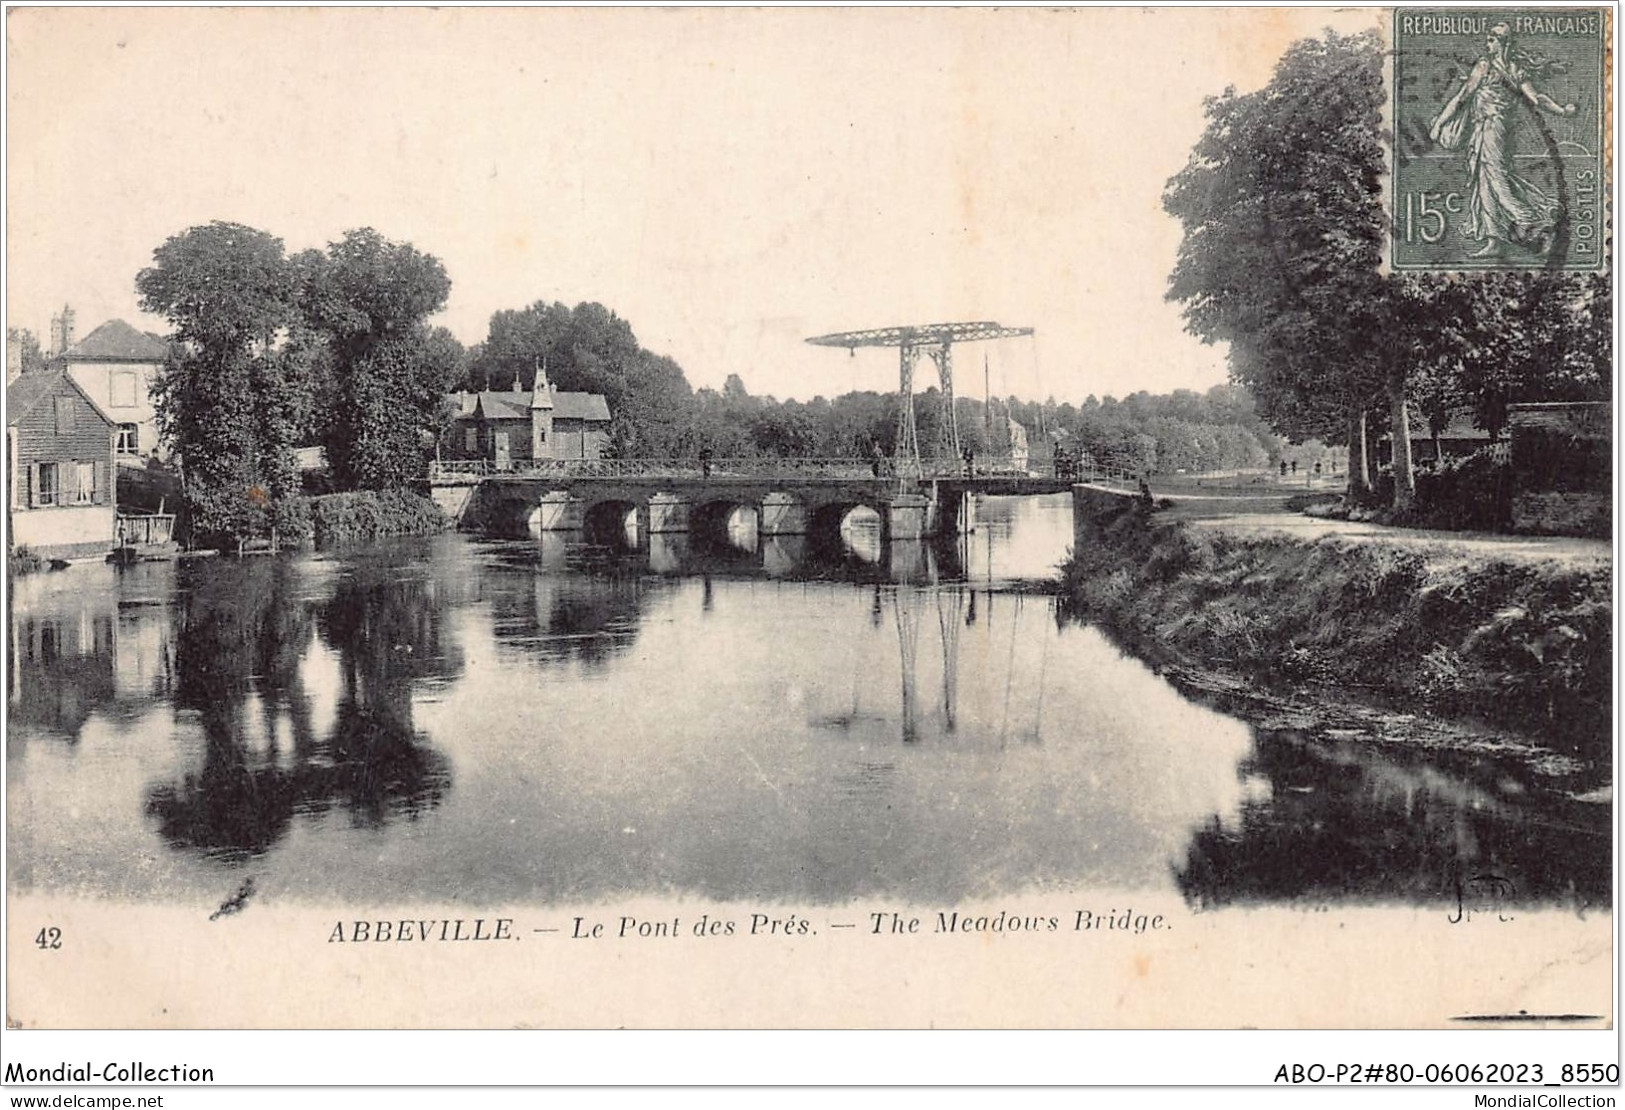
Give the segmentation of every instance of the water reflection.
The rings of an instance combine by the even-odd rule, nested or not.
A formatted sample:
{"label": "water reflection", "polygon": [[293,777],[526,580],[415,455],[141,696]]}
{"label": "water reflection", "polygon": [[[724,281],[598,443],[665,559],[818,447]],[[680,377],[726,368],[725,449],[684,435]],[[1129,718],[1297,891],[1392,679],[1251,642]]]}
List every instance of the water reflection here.
{"label": "water reflection", "polygon": [[1482,757],[1465,759],[1459,769],[1433,756],[1262,729],[1236,770],[1248,799],[1232,817],[1215,816],[1193,836],[1185,860],[1176,869],[1177,884],[1193,905],[1213,906],[1236,902],[1391,900],[1459,904],[1487,896],[1508,906],[1555,902],[1581,907],[1610,904],[1609,830],[1596,820],[1598,808],[1547,795],[1514,768]]}
{"label": "water reflection", "polygon": [[448,897],[495,905],[668,895],[838,903],[869,896],[935,904],[1035,890],[1152,889],[1208,907],[1249,900],[1380,899],[1444,904],[1485,875],[1501,875],[1520,899],[1606,901],[1606,808],[1553,802],[1553,792],[1504,761],[1267,733],[1187,697],[1092,628],[1061,620],[1054,597],[1009,588],[1009,579],[1062,557],[1070,528],[1025,530],[1023,511],[979,514],[993,558],[921,544],[868,545],[860,527],[833,551],[749,527],[629,545],[556,535],[493,543],[453,535],[320,556],[70,571],[19,583],[11,616],[10,855],[12,883],[167,899],[219,888],[223,870],[252,862],[257,895],[383,903]]}
{"label": "water reflection", "polygon": [[[713,574],[731,577],[811,581],[885,582],[925,584],[966,579],[973,537],[953,536],[883,542],[879,514],[861,505],[847,514],[837,527],[815,527],[806,534],[762,534],[757,511],[726,504],[701,507],[691,531],[639,534],[629,505],[606,503],[595,508],[580,532],[545,531],[503,545],[510,557],[551,571],[580,571],[595,575],[653,575],[674,578]],[[1009,510],[991,510],[989,537],[1000,532],[1007,543],[1011,528]],[[1046,562],[1028,565],[1038,579],[1052,579],[1058,555]],[[984,574],[990,569],[985,557],[973,560]]]}
{"label": "water reflection", "polygon": [[10,652],[10,719],[12,726],[35,726],[43,732],[73,742],[93,709],[112,700],[116,691],[113,614],[84,608],[73,614],[21,615],[13,619]]}
{"label": "water reflection", "polygon": [[[413,727],[412,686],[417,679],[452,679],[460,669],[460,656],[446,640],[434,584],[387,557],[351,568],[326,602],[304,597],[295,564],[277,559],[191,566],[182,571],[176,617],[177,711],[195,713],[204,738],[198,763],[178,778],[149,787],[146,809],[164,839],[174,846],[232,862],[265,853],[285,835],[296,814],[320,814],[338,806],[354,825],[374,827],[438,804],[451,778],[445,758]],[[315,636],[336,658],[336,682],[308,684],[305,662]],[[320,733],[312,721],[315,696],[332,704],[332,725]]]}
{"label": "water reflection", "polygon": [[602,667],[635,645],[644,607],[659,585],[636,574],[633,562],[623,554],[587,546],[574,553],[573,572],[537,573],[530,546],[504,546],[493,551],[493,562],[480,578],[483,598],[490,604],[492,631],[498,643],[545,665],[578,662],[594,668]]}

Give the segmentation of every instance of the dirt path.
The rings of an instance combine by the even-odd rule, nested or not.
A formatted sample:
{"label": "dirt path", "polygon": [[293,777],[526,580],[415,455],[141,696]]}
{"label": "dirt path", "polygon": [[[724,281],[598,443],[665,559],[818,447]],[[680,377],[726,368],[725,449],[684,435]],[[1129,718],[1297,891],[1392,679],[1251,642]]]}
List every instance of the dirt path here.
{"label": "dirt path", "polygon": [[1265,510],[1234,513],[1195,512],[1188,517],[1193,527],[1220,529],[1236,535],[1284,534],[1308,541],[1328,537],[1357,542],[1380,542],[1423,550],[1434,563],[1456,558],[1482,560],[1487,558],[1511,561],[1559,561],[1578,568],[1608,565],[1612,560],[1611,541],[1570,537],[1506,535],[1490,533],[1403,529],[1378,524],[1311,517],[1298,513]]}
{"label": "dirt path", "polygon": [[1532,536],[1399,528],[1373,523],[1311,517],[1285,509],[1287,498],[1305,492],[1300,488],[1278,488],[1265,493],[1255,486],[1196,488],[1189,486],[1152,488],[1156,497],[1172,502],[1165,515],[1199,528],[1221,529],[1235,535],[1283,534],[1307,541],[1328,537],[1355,542],[1382,542],[1426,551],[1430,562],[1442,563],[1458,559],[1499,559],[1522,562],[1555,560],[1577,568],[1608,566],[1612,560],[1612,544],[1607,540],[1552,536]]}

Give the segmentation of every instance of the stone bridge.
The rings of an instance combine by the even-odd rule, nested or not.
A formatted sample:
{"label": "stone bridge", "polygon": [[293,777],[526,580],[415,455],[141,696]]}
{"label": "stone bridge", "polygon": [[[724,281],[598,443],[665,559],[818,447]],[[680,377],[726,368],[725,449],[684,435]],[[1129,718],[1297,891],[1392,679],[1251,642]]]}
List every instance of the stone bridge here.
{"label": "stone bridge", "polygon": [[[937,532],[942,524],[936,502],[917,491],[899,491],[897,483],[850,479],[809,478],[792,481],[755,478],[731,478],[492,476],[472,488],[436,487],[436,500],[466,526],[509,535],[559,531],[610,534],[620,532],[629,514],[636,513],[637,535],[722,531],[734,509],[754,510],[759,536],[835,533],[849,511],[864,505],[880,516],[883,539],[916,539]],[[467,497],[462,507],[455,504],[459,493]]]}
{"label": "stone bridge", "polygon": [[461,526],[508,535],[579,531],[604,535],[620,533],[629,514],[635,513],[639,538],[663,533],[720,532],[736,508],[754,512],[759,536],[834,535],[848,513],[861,505],[879,515],[883,543],[968,531],[974,526],[974,493],[1035,494],[1071,489],[1070,482],[1032,477],[927,478],[918,481],[822,476],[580,476],[545,474],[492,474],[471,483],[431,482],[430,494]]}

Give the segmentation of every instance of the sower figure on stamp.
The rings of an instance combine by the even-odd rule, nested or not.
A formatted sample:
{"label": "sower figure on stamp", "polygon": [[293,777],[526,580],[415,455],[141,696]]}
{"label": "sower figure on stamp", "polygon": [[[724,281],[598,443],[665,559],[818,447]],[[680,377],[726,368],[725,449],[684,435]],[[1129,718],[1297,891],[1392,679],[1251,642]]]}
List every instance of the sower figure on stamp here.
{"label": "sower figure on stamp", "polygon": [[1499,22],[1489,30],[1485,53],[1475,64],[1462,86],[1446,103],[1430,127],[1429,137],[1449,151],[1466,147],[1468,163],[1468,219],[1462,230],[1468,239],[1484,243],[1472,256],[1483,257],[1499,252],[1505,243],[1514,243],[1543,255],[1551,247],[1560,205],[1540,187],[1513,171],[1513,114],[1520,96],[1532,106],[1554,115],[1570,117],[1577,112],[1574,104],[1561,105],[1532,85],[1532,79],[1550,69],[1559,73],[1561,68],[1514,48],[1508,23]]}

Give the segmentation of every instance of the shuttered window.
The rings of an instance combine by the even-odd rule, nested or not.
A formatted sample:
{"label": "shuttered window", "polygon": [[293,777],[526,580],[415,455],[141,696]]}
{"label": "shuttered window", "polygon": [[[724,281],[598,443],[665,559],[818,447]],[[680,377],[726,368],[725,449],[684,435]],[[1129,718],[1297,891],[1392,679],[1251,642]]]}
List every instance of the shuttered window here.
{"label": "shuttered window", "polygon": [[75,419],[76,407],[72,396],[54,396],[56,431],[57,435],[61,435],[73,432],[75,428]]}

